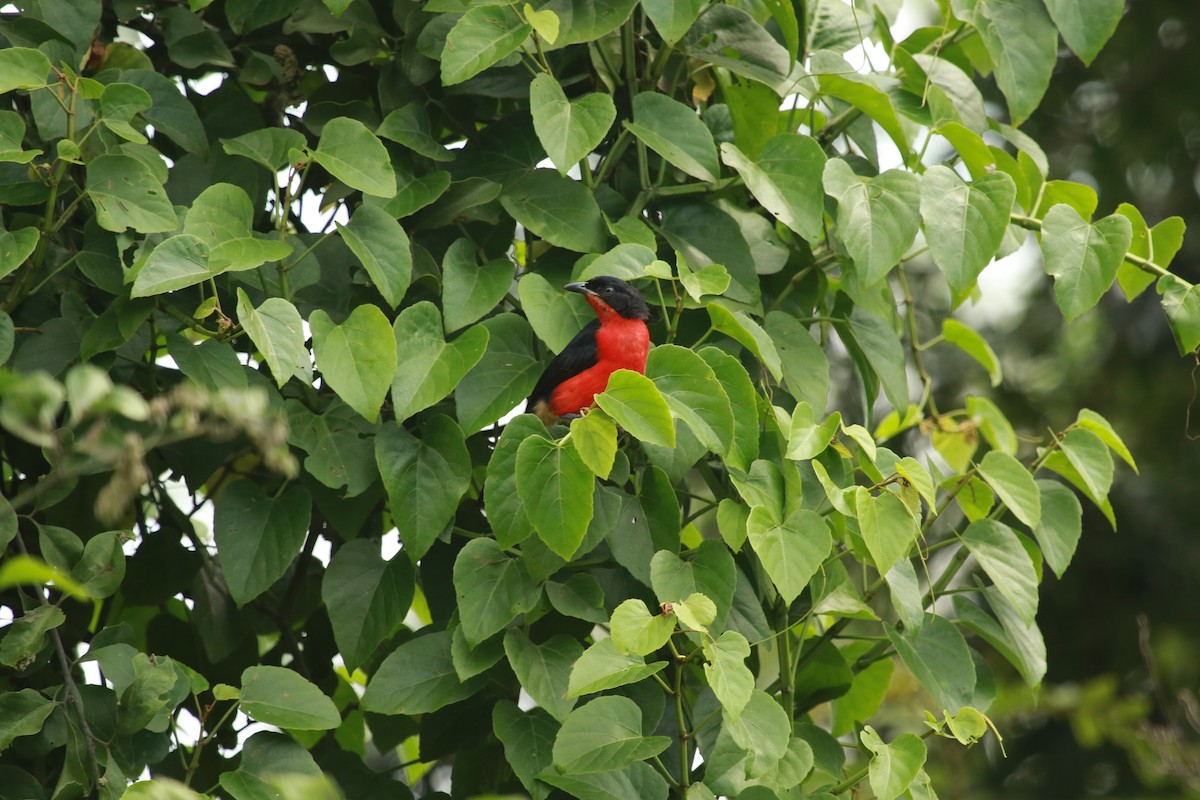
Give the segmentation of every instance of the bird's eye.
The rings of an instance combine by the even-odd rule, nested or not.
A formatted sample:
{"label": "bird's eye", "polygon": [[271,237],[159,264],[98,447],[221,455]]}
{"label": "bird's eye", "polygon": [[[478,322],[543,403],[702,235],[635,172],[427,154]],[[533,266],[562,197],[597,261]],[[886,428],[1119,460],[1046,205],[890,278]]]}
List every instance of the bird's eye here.
{"label": "bird's eye", "polygon": [[613,287],[609,286],[604,289],[604,293],[607,295],[612,295],[614,291]]}

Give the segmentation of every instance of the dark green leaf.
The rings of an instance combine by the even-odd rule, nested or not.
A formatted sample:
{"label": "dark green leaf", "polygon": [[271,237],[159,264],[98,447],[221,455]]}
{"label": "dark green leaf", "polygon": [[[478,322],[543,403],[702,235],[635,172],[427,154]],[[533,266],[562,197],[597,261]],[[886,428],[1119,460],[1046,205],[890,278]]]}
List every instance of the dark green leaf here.
{"label": "dark green leaf", "polygon": [[453,577],[461,626],[468,644],[475,646],[504,628],[514,619],[532,608],[540,596],[540,587],[531,580],[522,560],[507,557],[494,539],[473,539],[460,551],[455,561]]}
{"label": "dark green leaf", "polygon": [[436,306],[426,301],[421,301],[404,309],[397,317],[393,325],[397,362],[404,368],[397,368],[391,387],[392,404],[397,421],[401,422],[445,397],[483,357],[489,341],[488,329],[480,326],[473,327],[451,342],[446,342],[442,334],[442,320]]}
{"label": "dark green leaf", "polygon": [[293,485],[276,497],[268,496],[254,480],[237,480],[220,492],[215,501],[214,536],[221,559],[222,569],[232,597],[239,606],[245,605],[271,587],[283,574],[298,554],[308,532],[312,505],[308,493],[300,485]]}
{"label": "dark green leaf", "polygon": [[488,464],[484,492],[485,509],[497,542],[503,547],[511,547],[527,539],[533,532],[533,528],[525,511],[521,496],[517,490],[516,463],[518,448],[524,439],[532,435],[545,436],[545,428],[542,422],[532,415],[521,415],[509,421],[496,444]]}
{"label": "dark green leaf", "polygon": [[442,262],[443,306],[445,313],[445,327],[448,334],[477,320],[495,307],[505,296],[513,282],[513,264],[507,259],[495,259],[481,266],[476,263],[474,246],[468,239],[459,239],[448,248]]}
{"label": "dark green leaf", "polygon": [[519,404],[533,388],[543,366],[531,353],[531,330],[525,319],[515,314],[505,313],[479,323],[489,334],[487,350],[476,366],[471,369],[454,390],[458,418],[465,431],[472,433],[498,419]]}
{"label": "dark green leaf", "polygon": [[607,232],[600,210],[590,190],[581,183],[559,175],[554,170],[536,169],[506,186],[500,200],[504,208],[515,220],[535,234],[556,246],[579,252],[603,252],[607,241]]}
{"label": "dark green leaf", "polygon": [[604,772],[620,768],[658,754],[670,744],[670,739],[662,736],[643,736],[641,731],[642,723],[642,711],[634,701],[624,697],[610,696],[595,699],[570,713],[564,721],[553,746],[553,764],[562,773],[581,773]]}
{"label": "dark green leaf", "polygon": [[525,691],[554,718],[561,722],[565,720],[576,702],[574,697],[568,693],[568,683],[571,667],[583,653],[583,647],[573,638],[560,634],[539,645],[534,645],[527,635],[513,628],[504,635],[504,648],[510,664]]}
{"label": "dark green leaf", "polygon": [[543,709],[535,708],[523,713],[513,702],[501,701],[494,707],[492,715],[493,728],[498,739],[503,743],[507,761],[533,800],[544,800],[550,790],[548,786],[537,780],[536,776],[552,766],[552,748],[559,726]]}
{"label": "dark green leaf", "polygon": [[702,0],[643,0],[642,5],[647,15],[662,37],[669,45],[673,45],[680,40],[696,20],[705,4]]}
{"label": "dark green leaf", "polygon": [[714,453],[725,454],[733,443],[734,415],[729,399],[713,371],[698,354],[687,348],[666,344],[651,349],[646,366],[646,373],[661,393],[673,415],[687,423],[698,440]]}
{"label": "dark green leaf", "polygon": [[881,281],[898,262],[912,244],[919,228],[920,181],[911,173],[893,169],[873,178],[865,179],[855,174],[847,162],[841,159],[831,159],[825,164],[823,176],[825,192],[838,202],[838,232],[854,262],[859,278],[865,288]]}
{"label": "dark green leaf", "polygon": [[393,517],[400,525],[401,537],[410,558],[415,561],[423,557],[439,534],[452,519],[459,502],[470,486],[471,461],[461,429],[449,417],[437,415],[428,419],[421,428],[419,439],[401,427],[384,426],[375,439],[376,460],[389,499]]}
{"label": "dark green leaf", "polygon": [[1046,8],[1066,43],[1080,58],[1084,63],[1090,65],[1114,32],[1125,10],[1125,0],[1047,0]]}
{"label": "dark green leaf", "polygon": [[417,637],[401,645],[384,660],[371,678],[362,697],[362,708],[367,711],[384,714],[420,714],[432,712],[470,696],[478,688],[480,679],[476,678],[466,682],[460,682],[454,669],[451,653],[451,634],[444,632],[437,632]]}
{"label": "dark green leaf", "polygon": [[722,143],[721,148],[722,160],[739,173],[755,197],[765,209],[807,241],[815,243],[822,235],[823,209],[821,201],[821,185],[826,156],[818,143],[810,137],[792,133],[783,133],[769,140],[756,158],[751,159],[731,143]]}
{"label": "dark green leaf", "polygon": [[7,749],[16,738],[36,734],[41,730],[46,719],[57,705],[32,688],[23,690],[0,694],[0,750]]}
{"label": "dark green leaf", "polygon": [[887,635],[904,663],[934,700],[936,709],[956,713],[958,709],[970,703],[975,691],[976,673],[970,650],[963,636],[949,619],[927,613],[922,624],[917,631],[907,630],[901,634],[890,626],[886,626]]}
{"label": "dark green leaf", "polygon": [[220,140],[226,153],[247,158],[259,164],[273,174],[288,164],[290,151],[301,150],[306,146],[305,136],[298,131],[288,128],[265,128],[255,130],[235,138]]}
{"label": "dark green leaf", "polygon": [[412,567],[405,556],[395,556],[389,562],[382,558],[378,544],[366,539],[348,541],[333,556],[322,580],[321,597],[328,611],[335,639],[348,668],[353,670],[366,661],[378,646],[401,625],[414,596],[414,579]]}
{"label": "dark green leaf", "polygon": [[376,135],[401,144],[419,154],[439,162],[451,161],[454,155],[439,143],[431,134],[431,123],[423,105],[418,102],[413,102],[389,113],[377,130]]}

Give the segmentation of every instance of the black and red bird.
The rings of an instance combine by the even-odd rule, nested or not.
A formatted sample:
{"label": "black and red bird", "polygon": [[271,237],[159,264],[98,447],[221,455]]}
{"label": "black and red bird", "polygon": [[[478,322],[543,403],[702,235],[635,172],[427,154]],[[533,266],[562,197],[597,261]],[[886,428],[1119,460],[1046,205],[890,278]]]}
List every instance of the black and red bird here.
{"label": "black and red bird", "polygon": [[610,375],[619,368],[644,373],[650,342],[646,321],[650,316],[650,310],[640,293],[625,281],[609,276],[598,276],[585,282],[566,284],[565,289],[583,294],[596,313],[597,318],[584,327],[548,365],[527,401],[527,411],[535,414],[549,426],[565,415],[577,415],[592,406],[595,395],[606,389]]}

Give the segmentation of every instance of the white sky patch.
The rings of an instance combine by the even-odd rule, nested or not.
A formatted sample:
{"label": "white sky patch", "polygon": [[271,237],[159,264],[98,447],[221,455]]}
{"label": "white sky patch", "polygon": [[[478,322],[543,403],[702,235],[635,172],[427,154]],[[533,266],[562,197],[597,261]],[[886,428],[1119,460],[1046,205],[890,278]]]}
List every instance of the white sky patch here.
{"label": "white sky patch", "polygon": [[222,85],[226,76],[222,73],[215,73],[209,73],[199,78],[189,80],[188,85],[191,91],[204,97],[214,91]]}
{"label": "white sky patch", "polygon": [[959,312],[964,321],[978,327],[989,327],[1001,330],[1010,330],[1018,324],[1028,306],[1028,292],[1040,289],[1044,281],[1041,255],[1034,236],[1029,235],[1017,251],[988,265],[981,274],[978,280],[980,300],[963,304]]}

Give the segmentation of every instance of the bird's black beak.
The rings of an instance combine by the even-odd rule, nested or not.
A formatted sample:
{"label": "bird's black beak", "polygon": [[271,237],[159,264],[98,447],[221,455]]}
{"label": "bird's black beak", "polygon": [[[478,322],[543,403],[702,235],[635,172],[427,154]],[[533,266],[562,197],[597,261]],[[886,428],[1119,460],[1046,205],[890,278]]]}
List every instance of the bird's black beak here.
{"label": "bird's black beak", "polygon": [[575,282],[564,285],[564,289],[586,295],[594,295],[595,292],[587,288],[586,284],[582,282]]}

